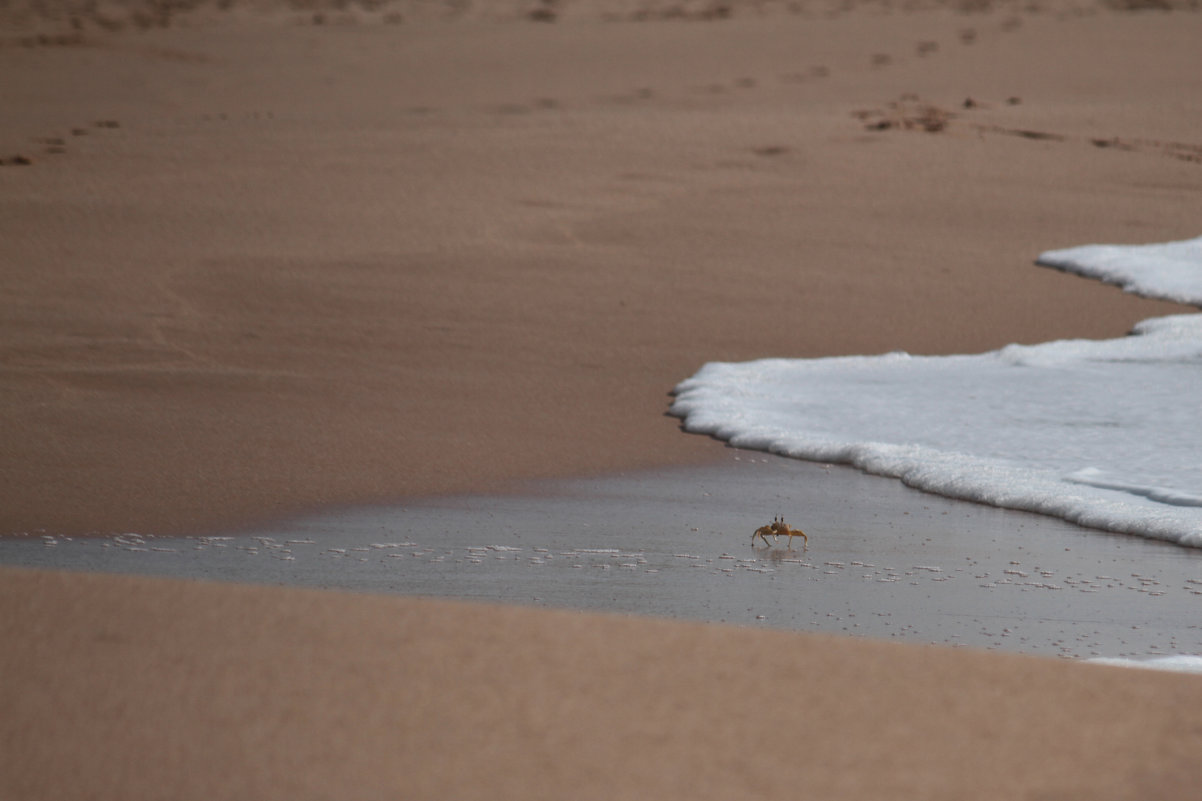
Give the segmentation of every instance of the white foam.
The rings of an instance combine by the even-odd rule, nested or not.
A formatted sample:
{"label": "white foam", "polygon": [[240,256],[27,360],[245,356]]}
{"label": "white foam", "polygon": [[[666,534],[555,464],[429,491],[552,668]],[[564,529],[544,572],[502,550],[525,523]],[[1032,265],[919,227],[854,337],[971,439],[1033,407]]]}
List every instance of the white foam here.
{"label": "white foam", "polygon": [[1096,664],[1192,673],[1202,673],[1202,656],[1190,655],[1174,655],[1143,659],[1134,659],[1111,657],[1099,657],[1086,660],[1091,663]]}
{"label": "white foam", "polygon": [[[1149,536],[1202,548],[1202,375],[1202,314],[1161,317],[1140,323],[1129,337],[1103,341],[1073,340],[1007,348],[972,356],[920,357],[903,353],[805,360],[767,359],[743,363],[710,363],[677,387],[672,413],[683,418],[686,430],[714,435],[735,445],[816,461],[846,463],[941,495],[1056,516],[1090,527]],[[1124,264],[1128,274],[1141,274],[1140,287],[1185,287],[1202,303],[1202,239],[1162,247],[1105,248],[1107,270]],[[1173,269],[1147,270],[1166,251],[1175,259]],[[1088,249],[1076,249],[1075,263],[1088,264]]]}
{"label": "white foam", "polygon": [[1190,240],[1146,245],[1090,245],[1046,252],[1037,258],[1039,264],[1122,286],[1126,291],[1149,297],[1202,306],[1202,237]]}

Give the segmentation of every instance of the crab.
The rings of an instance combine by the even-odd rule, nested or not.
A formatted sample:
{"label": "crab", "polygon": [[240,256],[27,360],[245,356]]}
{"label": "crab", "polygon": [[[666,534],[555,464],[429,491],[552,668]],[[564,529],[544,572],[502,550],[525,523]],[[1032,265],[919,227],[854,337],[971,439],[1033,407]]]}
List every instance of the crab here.
{"label": "crab", "polygon": [[792,539],[797,536],[802,537],[805,543],[804,547],[808,547],[808,537],[801,529],[792,528],[785,523],[782,516],[777,515],[770,524],[759,527],[752,535],[753,545],[757,535],[768,545],[767,535],[771,534],[776,541],[782,536],[789,536],[788,544],[791,549]]}
{"label": "crab", "polygon": [[753,545],[757,536],[764,540],[765,545],[770,545],[767,539],[767,535],[773,535],[775,540],[780,537],[776,532],[776,526],[778,522],[774,517],[773,524],[762,526],[756,529],[752,536],[752,541]]}

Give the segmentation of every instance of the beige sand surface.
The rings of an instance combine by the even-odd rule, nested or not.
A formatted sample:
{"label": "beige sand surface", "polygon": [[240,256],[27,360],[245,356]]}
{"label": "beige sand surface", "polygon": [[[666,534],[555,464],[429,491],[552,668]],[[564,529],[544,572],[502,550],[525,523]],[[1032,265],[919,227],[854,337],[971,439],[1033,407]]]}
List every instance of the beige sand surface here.
{"label": "beige sand surface", "polygon": [[[78,46],[0,47],[0,150],[33,162],[0,168],[0,404],[0,531],[193,531],[319,506],[497,486],[517,478],[705,460],[715,448],[663,417],[669,389],[708,360],[849,353],[970,351],[1069,336],[1120,336],[1135,321],[1174,309],[1031,265],[1040,250],[1095,241],[1159,241],[1196,235],[1200,164],[1169,144],[1195,142],[1202,74],[1196,67],[1200,15],[878,13],[871,10],[824,19],[782,14],[714,22],[301,25],[261,21],[86,36]],[[865,126],[931,115],[924,102],[959,115],[939,134]],[[1124,137],[1133,149],[1095,147],[1088,138]],[[1046,132],[1064,141],[1008,135],[996,129]]]}
{"label": "beige sand surface", "polygon": [[1068,664],[1036,659],[662,621],[376,597],[8,570],[0,587],[0,632],[6,642],[31,643],[38,658],[7,648],[0,652],[0,696],[5,712],[0,753],[0,796],[7,798],[142,798],[665,799],[798,798],[1164,799],[1197,797],[1201,682],[1194,676]]}
{"label": "beige sand surface", "polygon": [[[1201,15],[1056,7],[905,10],[878,4],[835,14],[834,5],[678,6],[682,15],[734,18],[632,21],[675,14],[671,4],[465,5],[464,21],[421,20],[417,1],[398,10],[241,4],[164,19],[172,4],[80,4],[75,25],[5,5],[0,78],[0,531],[192,531],[265,519],[323,505],[505,486],[517,479],[709,460],[718,444],[679,434],[664,393],[706,360],[904,350],[946,354],[1065,336],[1119,336],[1135,321],[1176,309],[1031,266],[1039,250],[1096,241],[1160,241],[1197,235]],[[17,798],[438,797],[1189,798],[1198,787],[1197,681],[1023,659],[637,620],[12,570],[1,571],[0,795]],[[524,18],[549,8],[561,21],[547,26]]]}

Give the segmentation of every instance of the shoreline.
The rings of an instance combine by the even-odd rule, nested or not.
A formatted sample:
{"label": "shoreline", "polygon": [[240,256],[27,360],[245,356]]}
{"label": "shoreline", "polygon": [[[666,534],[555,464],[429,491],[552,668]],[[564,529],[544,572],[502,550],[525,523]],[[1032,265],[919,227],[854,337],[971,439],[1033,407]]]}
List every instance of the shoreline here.
{"label": "shoreline", "polygon": [[[943,498],[852,469],[730,449],[722,461],[709,466],[628,472],[601,477],[532,482],[516,493],[413,498],[400,505],[330,511],[281,524],[218,536],[150,537],[132,534],[94,539],[40,538],[0,541],[0,565],[122,573],[256,585],[276,585],[624,614],[1068,658],[1115,657],[1138,658],[1202,652],[1202,628],[1195,619],[1202,588],[1202,550],[1088,529],[1054,518]],[[749,544],[750,532],[779,513],[809,534],[809,544]]]}

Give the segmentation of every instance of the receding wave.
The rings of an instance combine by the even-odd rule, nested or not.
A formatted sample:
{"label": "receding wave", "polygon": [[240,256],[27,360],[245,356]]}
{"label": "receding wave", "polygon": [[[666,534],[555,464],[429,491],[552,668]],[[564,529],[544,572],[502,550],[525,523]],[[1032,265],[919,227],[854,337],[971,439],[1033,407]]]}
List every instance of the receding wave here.
{"label": "receding wave", "polygon": [[[713,435],[732,444],[810,460],[846,463],[940,495],[1055,516],[1094,528],[1136,534],[1202,548],[1202,403],[1202,313],[1144,320],[1128,337],[1109,340],[1064,340],[1029,346],[1013,345],[985,354],[935,357],[894,354],[820,359],[767,359],[743,363],[711,363],[677,386],[671,413],[683,418],[685,430]],[[1075,271],[1099,277],[1126,275],[1141,294],[1167,296],[1202,302],[1202,243],[1201,239],[1161,246],[1096,246],[1052,253],[1071,253]],[[1099,254],[1105,257],[1105,271],[1089,260]],[[1044,253],[1040,263],[1063,260]]]}

